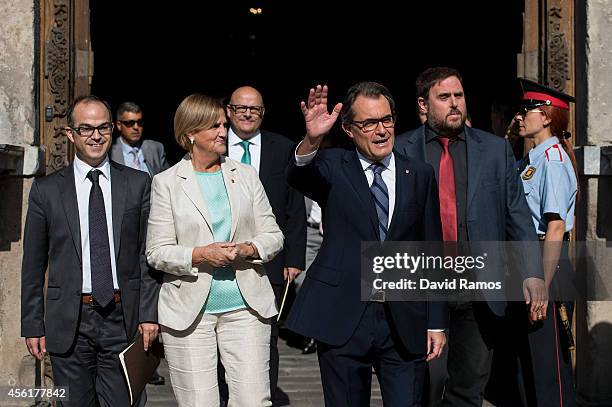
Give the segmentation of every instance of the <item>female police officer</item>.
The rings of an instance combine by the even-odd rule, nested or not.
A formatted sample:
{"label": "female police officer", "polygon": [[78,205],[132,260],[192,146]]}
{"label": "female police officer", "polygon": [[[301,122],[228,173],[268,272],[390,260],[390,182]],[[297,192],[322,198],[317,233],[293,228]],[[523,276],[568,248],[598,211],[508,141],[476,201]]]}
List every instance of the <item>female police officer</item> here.
{"label": "female police officer", "polygon": [[569,348],[573,341],[567,315],[571,316],[572,308],[571,303],[562,303],[568,299],[567,282],[572,280],[572,271],[563,242],[569,240],[569,232],[573,229],[575,204],[578,192],[576,163],[573,151],[566,141],[569,118],[569,102],[574,102],[574,98],[531,81],[521,80],[523,95],[519,112],[515,114],[516,128],[519,136],[532,141],[536,145],[521,162],[519,169],[526,197],[535,227],[543,246],[543,261],[545,280],[551,299],[547,313],[538,313],[529,317],[532,324],[527,330],[528,334],[529,351],[521,357],[522,382],[519,386],[522,390],[524,402],[528,405],[547,406],[575,406]]}

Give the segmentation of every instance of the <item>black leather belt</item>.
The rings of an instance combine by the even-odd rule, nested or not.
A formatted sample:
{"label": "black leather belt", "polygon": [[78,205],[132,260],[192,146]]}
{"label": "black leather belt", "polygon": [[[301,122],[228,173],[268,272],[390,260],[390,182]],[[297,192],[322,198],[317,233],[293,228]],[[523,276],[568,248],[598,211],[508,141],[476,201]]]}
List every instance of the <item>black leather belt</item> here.
{"label": "black leather belt", "polygon": [[[563,236],[563,241],[570,241],[570,234],[569,232],[565,232]],[[546,237],[546,235],[544,234],[542,235],[538,235],[538,237],[540,241],[544,241]]]}
{"label": "black leather belt", "polygon": [[312,228],[315,229],[319,229],[320,225],[320,223],[311,222],[307,222],[307,226]]}

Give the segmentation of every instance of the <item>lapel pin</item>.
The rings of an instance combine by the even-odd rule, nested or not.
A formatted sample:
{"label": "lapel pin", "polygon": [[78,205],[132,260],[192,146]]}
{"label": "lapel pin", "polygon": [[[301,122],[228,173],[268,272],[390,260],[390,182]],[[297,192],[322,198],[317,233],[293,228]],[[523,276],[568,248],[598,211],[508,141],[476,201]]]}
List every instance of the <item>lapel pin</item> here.
{"label": "lapel pin", "polygon": [[410,172],[410,170],[406,169],[405,172],[407,174],[411,173]]}

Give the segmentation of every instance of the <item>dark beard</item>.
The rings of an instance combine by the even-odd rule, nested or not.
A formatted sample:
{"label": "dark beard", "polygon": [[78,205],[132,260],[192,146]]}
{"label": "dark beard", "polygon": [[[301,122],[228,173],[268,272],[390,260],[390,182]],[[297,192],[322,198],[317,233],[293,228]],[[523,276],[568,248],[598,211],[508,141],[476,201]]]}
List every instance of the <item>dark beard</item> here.
{"label": "dark beard", "polygon": [[460,123],[456,127],[447,125],[446,116],[443,121],[435,121],[428,117],[427,119],[427,123],[434,132],[440,136],[448,137],[452,137],[456,136],[463,131],[465,123],[465,116],[458,109],[452,112],[458,112],[462,114],[462,119]]}

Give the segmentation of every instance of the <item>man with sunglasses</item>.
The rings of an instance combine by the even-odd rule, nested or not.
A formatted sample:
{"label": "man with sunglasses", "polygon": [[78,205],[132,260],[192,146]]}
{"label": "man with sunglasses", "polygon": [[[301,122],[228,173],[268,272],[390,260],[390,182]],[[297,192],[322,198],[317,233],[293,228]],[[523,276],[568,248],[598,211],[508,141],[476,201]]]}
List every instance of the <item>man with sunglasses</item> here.
{"label": "man with sunglasses", "polygon": [[169,168],[163,144],[156,141],[143,139],[143,129],[144,123],[142,110],[140,106],[131,102],[124,102],[119,105],[116,114],[116,127],[121,136],[115,140],[110,153],[110,157],[112,160],[136,169],[147,172],[151,177]]}
{"label": "man with sunglasses", "polygon": [[[130,399],[118,356],[141,332],[146,351],[158,335],[157,308],[159,285],[154,271],[147,266],[144,250],[148,217],[151,180],[150,176],[107,159],[113,129],[111,109],[105,101],[91,95],[77,98],[68,110],[66,134],[75,151],[74,161],[64,169],[35,180],[31,188],[24,237],[24,253],[22,266],[21,305],[22,335],[31,354],[41,361],[49,351],[56,386],[68,386],[69,402],[58,405],[101,407],[130,406]],[[135,395],[135,405],[144,405],[147,396]]]}
{"label": "man with sunglasses", "polygon": [[[278,224],[285,237],[283,250],[271,261],[265,264],[265,269],[274,291],[278,306],[280,306],[285,282],[290,283],[304,270],[306,245],[306,210],[303,196],[287,184],[285,170],[296,144],[281,135],[260,129],[265,113],[263,98],[258,90],[248,85],[236,89],[232,94],[226,110],[230,124],[228,135],[228,154],[231,159],[254,166],[258,173]],[[274,398],[278,380],[279,358],[277,344],[279,332],[278,323],[274,317],[272,327],[270,366],[270,380],[272,399]]]}

